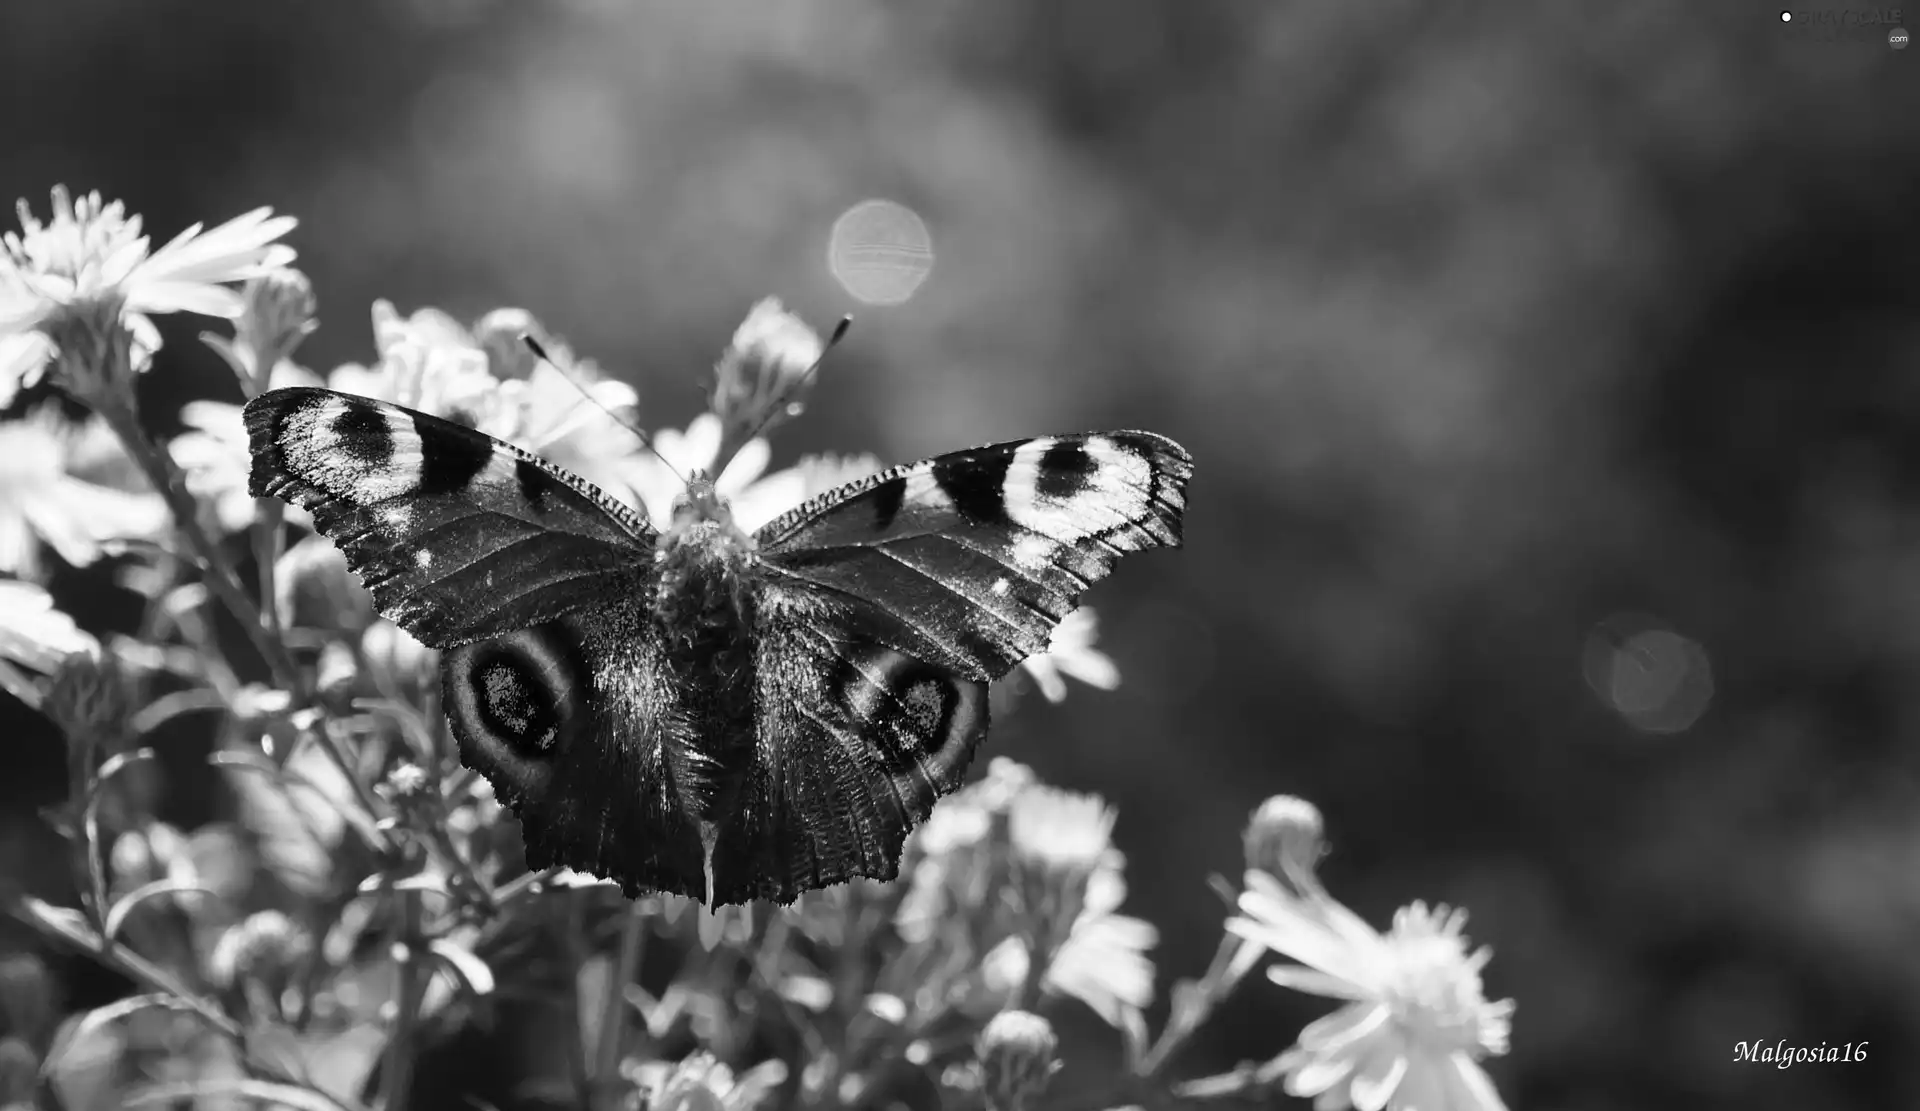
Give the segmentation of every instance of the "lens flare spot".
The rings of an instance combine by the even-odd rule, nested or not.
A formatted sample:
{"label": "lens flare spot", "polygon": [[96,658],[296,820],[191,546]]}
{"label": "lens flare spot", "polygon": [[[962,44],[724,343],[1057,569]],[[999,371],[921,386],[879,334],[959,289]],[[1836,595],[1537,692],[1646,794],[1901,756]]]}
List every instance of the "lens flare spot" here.
{"label": "lens flare spot", "polygon": [[1589,636],[1582,656],[1586,681],[1600,700],[1638,731],[1657,734],[1675,734],[1690,728],[1705,712],[1715,692],[1709,659],[1703,646],[1649,618],[1637,615],[1616,615],[1601,622]]}
{"label": "lens flare spot", "polygon": [[930,275],[934,260],[929,231],[919,215],[903,205],[883,199],[870,199],[850,207],[836,220],[831,231],[828,253],[828,268],[851,296],[866,305],[887,306],[901,304],[911,298]]}

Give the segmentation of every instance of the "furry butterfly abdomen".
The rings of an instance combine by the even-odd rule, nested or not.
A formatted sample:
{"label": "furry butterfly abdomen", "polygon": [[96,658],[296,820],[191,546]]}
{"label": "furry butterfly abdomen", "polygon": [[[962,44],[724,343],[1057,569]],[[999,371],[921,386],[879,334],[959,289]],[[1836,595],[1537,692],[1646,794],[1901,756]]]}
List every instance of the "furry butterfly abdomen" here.
{"label": "furry butterfly abdomen", "polygon": [[1173,441],[1147,432],[1119,432],[1011,441],[896,468],[817,498],[747,536],[707,481],[695,477],[664,533],[578,477],[480,432],[397,406],[323,389],[271,390],[245,408],[253,458],[250,492],[305,506],[367,585],[379,610],[442,654],[443,701],[464,762],[487,777],[521,821],[531,866],[567,865],[642,890],[672,891],[722,905],[764,897],[787,903],[802,892],[859,876],[894,879],[906,833],[958,784],[988,725],[986,685],[1046,645],[1051,630],[1123,553],[1178,543],[1191,458]]}

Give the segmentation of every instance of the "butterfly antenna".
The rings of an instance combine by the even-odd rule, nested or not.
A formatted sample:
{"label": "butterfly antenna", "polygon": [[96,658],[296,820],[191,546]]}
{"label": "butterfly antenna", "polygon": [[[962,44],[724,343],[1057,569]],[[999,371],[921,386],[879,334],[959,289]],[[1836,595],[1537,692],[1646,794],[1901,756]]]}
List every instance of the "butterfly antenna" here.
{"label": "butterfly antenna", "polygon": [[652,437],[617,414],[601,402],[581,383],[558,364],[531,334],[522,334],[521,341],[536,357],[550,365],[589,402],[604,413],[621,427],[636,436],[642,445],[685,485],[687,480],[667,458],[654,447]]}
{"label": "butterfly antenna", "polygon": [[831,353],[848,332],[852,323],[852,316],[844,314],[832,331],[820,354],[804,372],[795,378],[782,391],[777,403],[768,407],[767,414],[740,443],[748,443],[759,437],[773,419],[784,411],[787,399],[810,382]]}

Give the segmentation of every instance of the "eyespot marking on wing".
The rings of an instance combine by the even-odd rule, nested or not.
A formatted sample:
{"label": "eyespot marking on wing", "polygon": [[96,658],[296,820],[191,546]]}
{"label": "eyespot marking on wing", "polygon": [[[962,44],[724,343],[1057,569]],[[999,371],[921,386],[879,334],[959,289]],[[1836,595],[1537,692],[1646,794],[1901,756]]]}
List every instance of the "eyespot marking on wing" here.
{"label": "eyespot marking on wing", "polygon": [[322,397],[287,413],[279,435],[279,446],[294,472],[338,498],[361,505],[407,495],[420,488],[424,468],[418,433],[410,416],[396,410],[355,404],[343,398]]}

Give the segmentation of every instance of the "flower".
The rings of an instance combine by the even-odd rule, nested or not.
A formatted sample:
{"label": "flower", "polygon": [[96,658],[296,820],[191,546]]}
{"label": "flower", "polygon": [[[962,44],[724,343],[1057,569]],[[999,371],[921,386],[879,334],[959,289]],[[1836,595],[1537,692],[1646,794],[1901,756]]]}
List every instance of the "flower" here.
{"label": "flower", "polygon": [[309,535],[288,548],[275,564],[275,604],[280,623],[289,628],[307,628],[358,634],[376,618],[371,596],[349,567],[344,553],[330,540],[316,533]]}
{"label": "flower", "polygon": [[390,301],[377,300],[372,307],[372,323],[380,362],[372,368],[346,363],[327,376],[329,388],[391,402],[472,426],[496,403],[491,396],[499,385],[489,372],[487,356],[458,323],[438,309],[424,308],[402,319]]}
{"label": "flower", "polygon": [[223,932],[208,958],[208,975],[216,985],[228,986],[243,978],[258,978],[277,983],[286,971],[310,949],[310,939],[302,927],[279,910],[264,910],[253,914]]}
{"label": "flower", "polygon": [[1024,926],[996,943],[983,960],[983,976],[990,990],[1006,998],[1029,979],[1036,946],[1046,967],[1039,984],[1043,990],[1079,999],[1115,1027],[1130,1027],[1154,996],[1154,966],[1146,954],[1158,941],[1157,930],[1149,922],[1115,913],[1125,900],[1124,857],[1109,843],[1114,813],[1100,798],[1039,785],[1028,769],[1011,761],[996,760],[987,778],[969,789],[973,805],[1006,816],[1002,827],[1012,867],[1010,880]]}
{"label": "flower", "polygon": [[877,457],[869,453],[838,455],[829,452],[803,456],[793,469],[799,472],[801,485],[799,500],[805,501],[878,473],[885,468]]}
{"label": "flower", "polygon": [[237,321],[233,338],[205,332],[201,340],[228,361],[248,397],[261,392],[270,377],[316,327],[316,300],[310,280],[298,270],[282,267],[250,277],[242,292],[244,308]]}
{"label": "flower", "polygon": [[0,236],[0,408],[10,404],[20,388],[35,384],[58,349],[54,337],[67,317],[107,305],[132,334],[135,350],[133,369],[141,369],[161,341],[147,314],[184,311],[231,318],[241,314],[242,297],[226,285],[293,261],[293,249],[274,242],[296,226],[296,221],[261,207],[205,232],[197,223],[151,253],[138,216],[127,216],[120,201],[104,204],[96,191],[74,201],[63,186],[52,189],[52,219],[43,225],[22,200],[18,203],[21,231]]}
{"label": "flower", "polygon": [[[522,377],[498,383],[497,406],[477,425],[482,431],[520,447],[577,474],[616,497],[627,493],[623,476],[630,461],[645,450],[639,438],[616,414],[634,407],[638,397],[632,387],[618,380],[599,378],[592,364],[538,361]],[[549,354],[557,361],[566,357],[550,349]]]}
{"label": "flower", "polygon": [[1066,615],[1052,632],[1048,648],[1043,652],[1027,658],[1021,665],[1038,685],[1041,692],[1050,702],[1059,703],[1066,697],[1068,689],[1062,675],[1071,676],[1089,685],[1105,690],[1115,689],[1120,683],[1119,671],[1112,659],[1092,646],[1097,633],[1097,619],[1091,607],[1081,607]]}
{"label": "flower", "polygon": [[1043,959],[1049,959],[1070,933],[1084,904],[1090,877],[1109,857],[1115,812],[1098,797],[1036,785],[1016,795],[1006,813],[1015,887],[1034,938],[1040,945]]}
{"label": "flower", "polygon": [[99,651],[98,640],[78,627],[70,616],[55,608],[51,595],[36,583],[0,579],[0,661],[19,665],[43,674],[51,674],[70,655]]}
{"label": "flower", "polygon": [[77,460],[104,447],[100,440],[112,437],[98,416],[77,427],[68,423],[50,406],[43,406],[21,420],[0,422],[0,571],[29,574],[39,569],[39,542],[54,549],[71,566],[86,566],[100,557],[104,540],[155,536],[169,520],[163,502],[151,492],[134,492],[90,482],[71,472]]}
{"label": "flower", "polygon": [[1316,1099],[1316,1107],[1380,1109],[1391,1111],[1503,1111],[1505,1105],[1478,1062],[1481,1057],[1506,1053],[1514,1001],[1487,1002],[1479,973],[1491,956],[1485,947],[1469,955],[1462,932],[1466,912],[1417,902],[1397,911],[1391,931],[1383,937],[1311,880],[1298,891],[1261,872],[1250,871],[1229,931],[1302,963],[1268,968],[1269,978],[1282,986],[1349,1002],[1303,1029],[1296,1044],[1271,1061],[1262,1072],[1283,1079],[1287,1093]]}
{"label": "flower", "polygon": [[988,1106],[996,1111],[1018,1111],[1030,1101],[1042,1095],[1061,1065],[1058,1059],[1058,1039],[1046,1018],[1023,1010],[1007,1010],[995,1015],[985,1026],[976,1040],[975,1050],[980,1072],[981,1088]]}
{"label": "flower", "polygon": [[109,650],[97,649],[69,654],[54,672],[43,694],[42,711],[62,729],[72,743],[112,751],[127,732],[129,718],[135,708],[137,693],[117,656]]}
{"label": "flower", "polygon": [[989,893],[1010,881],[1003,817],[1015,798],[1038,781],[1029,768],[1005,757],[993,757],[983,778],[967,785],[939,803],[906,843],[901,866],[902,875],[912,877],[895,913],[895,927],[903,939],[915,944],[930,941],[968,915],[992,919]]}
{"label": "flower", "polygon": [[1304,798],[1277,794],[1265,800],[1252,816],[1243,834],[1244,851],[1248,868],[1274,876],[1311,876],[1314,866],[1325,851],[1323,819],[1318,809]]}
{"label": "flower", "polygon": [[[1063,944],[1058,947],[1041,981],[1042,990],[1079,999],[1111,1025],[1122,1030],[1137,1023],[1137,1015],[1153,1002],[1155,969],[1147,952],[1158,943],[1158,929],[1148,921],[1116,913],[1126,894],[1120,854],[1111,852],[1088,879],[1083,904]],[[984,976],[996,991],[1013,991],[1028,975],[1031,959],[1025,940],[1014,936],[1005,940],[984,958]]]}
{"label": "flower", "polygon": [[531,314],[515,309],[496,310],[481,319],[472,334],[440,310],[425,308],[403,320],[389,302],[374,304],[373,322],[380,363],[373,369],[347,363],[328,376],[329,388],[393,402],[456,421],[534,453],[589,480],[613,496],[631,500],[624,475],[629,460],[644,449],[637,436],[615,414],[636,404],[636,392],[624,382],[603,378],[590,360],[576,360],[566,346],[556,340],[542,344],[551,360],[520,360],[527,353],[518,336],[545,333]]}
{"label": "flower", "polygon": [[[673,503],[685,489],[687,480],[695,471],[713,474],[722,444],[722,421],[712,413],[701,413],[684,430],[660,429],[652,438],[653,452],[631,456],[620,472],[656,528],[667,529],[673,522]],[[803,476],[794,467],[769,475],[764,474],[771,452],[765,439],[755,439],[742,446],[720,471],[714,485],[718,494],[729,502],[735,524],[743,531],[750,532],[802,501]]]}
{"label": "flower", "polygon": [[787,1077],[786,1065],[778,1059],[769,1060],[739,1075],[708,1052],[697,1051],[678,1062],[648,1062],[631,1068],[631,1076],[646,1097],[643,1106],[649,1111],[752,1111],[763,1103]]}
{"label": "flower", "polygon": [[727,441],[737,443],[767,430],[800,411],[808,383],[807,376],[826,350],[818,335],[795,315],[785,311],[777,298],[765,298],[753,306],[715,367],[709,409],[722,420]]}
{"label": "flower", "polygon": [[502,307],[489,312],[473,324],[473,342],[487,354],[491,373],[502,381],[527,379],[542,360],[527,345],[524,338],[530,336],[557,362],[564,364],[571,362],[571,353],[563,344],[547,335],[537,318],[527,310],[515,307]]}
{"label": "flower", "polygon": [[[245,530],[255,520],[256,502],[247,489],[252,457],[241,405],[209,400],[194,400],[183,405],[179,418],[189,428],[170,441],[167,449],[184,474],[187,488],[208,511],[220,528],[230,533]],[[292,363],[281,361],[269,377],[268,388],[320,384],[319,377]],[[283,519],[291,524],[310,528],[311,517],[303,508],[282,504]]]}

